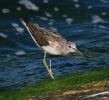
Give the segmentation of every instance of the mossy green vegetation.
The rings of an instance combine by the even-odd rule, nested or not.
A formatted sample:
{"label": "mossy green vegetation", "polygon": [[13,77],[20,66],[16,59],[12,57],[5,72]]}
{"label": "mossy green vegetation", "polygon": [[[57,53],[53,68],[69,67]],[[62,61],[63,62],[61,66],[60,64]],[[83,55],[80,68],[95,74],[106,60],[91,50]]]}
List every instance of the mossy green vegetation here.
{"label": "mossy green vegetation", "polygon": [[100,81],[108,81],[109,79],[109,68],[107,67],[102,67],[104,68],[99,68],[91,70],[84,72],[72,73],[62,76],[59,77],[54,80],[48,79],[50,80],[45,80],[33,85],[29,85],[24,87],[20,89],[8,90],[0,90],[0,100],[25,100],[27,97],[40,95],[43,94],[53,92],[57,92],[55,91],[64,89],[71,88],[78,86],[82,86],[86,84],[91,84],[96,83]]}

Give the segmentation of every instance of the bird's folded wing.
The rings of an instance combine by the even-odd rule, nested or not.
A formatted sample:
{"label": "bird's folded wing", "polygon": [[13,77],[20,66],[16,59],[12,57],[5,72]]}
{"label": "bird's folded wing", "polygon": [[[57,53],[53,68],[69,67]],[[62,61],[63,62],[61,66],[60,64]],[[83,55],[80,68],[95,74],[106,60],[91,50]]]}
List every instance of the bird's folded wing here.
{"label": "bird's folded wing", "polygon": [[64,38],[59,34],[57,33],[47,29],[39,27],[38,25],[32,24],[32,22],[26,18],[25,18],[21,20],[22,22],[29,32],[32,38],[38,46],[45,46],[49,45],[50,42],[54,42],[60,40],[60,38]]}
{"label": "bird's folded wing", "polygon": [[49,45],[49,43],[42,30],[38,29],[39,28],[35,25],[29,25],[28,27],[33,37],[39,45],[40,46],[45,46]]}

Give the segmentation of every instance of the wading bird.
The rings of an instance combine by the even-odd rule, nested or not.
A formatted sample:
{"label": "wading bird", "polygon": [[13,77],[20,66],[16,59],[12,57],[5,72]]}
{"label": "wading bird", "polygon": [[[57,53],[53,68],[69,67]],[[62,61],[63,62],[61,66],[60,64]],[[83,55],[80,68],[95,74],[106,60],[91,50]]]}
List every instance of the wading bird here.
{"label": "wading bird", "polygon": [[44,54],[43,63],[45,66],[52,79],[54,79],[53,72],[52,74],[51,66],[48,66],[46,62],[46,52],[52,55],[66,55],[70,53],[74,53],[75,52],[81,54],[81,53],[76,47],[75,43],[70,41],[68,41],[64,38],[60,34],[44,28],[39,27],[38,25],[34,24],[29,20],[27,18],[23,18],[22,20],[21,18],[21,21],[26,28],[30,34],[35,43],[44,50]]}

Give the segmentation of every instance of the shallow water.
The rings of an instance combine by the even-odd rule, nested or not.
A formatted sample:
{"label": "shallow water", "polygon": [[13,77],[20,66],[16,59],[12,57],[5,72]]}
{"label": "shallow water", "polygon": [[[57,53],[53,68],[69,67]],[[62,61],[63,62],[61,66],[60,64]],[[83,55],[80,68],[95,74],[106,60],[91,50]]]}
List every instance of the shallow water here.
{"label": "shallow water", "polygon": [[37,47],[24,27],[21,23],[19,19],[22,17],[30,17],[33,22],[38,24],[42,27],[44,27],[58,32],[67,39],[73,41],[77,44],[77,47],[85,54],[83,55],[87,55],[86,59],[79,56],[68,56],[64,57],[60,56],[53,56],[47,55],[48,64],[50,59],[52,60],[52,65],[53,71],[56,77],[58,77],[66,73],[82,71],[85,71],[89,69],[93,69],[99,67],[108,67],[109,65],[109,27],[109,1],[107,0],[68,0],[70,1],[62,0],[61,2],[58,0],[41,0],[43,1],[38,0],[34,0],[30,1],[26,0],[11,0],[10,2],[6,0],[1,0],[0,3],[0,59],[0,88],[18,88],[27,84],[32,84],[36,83],[40,80],[48,79],[49,77],[45,68],[42,63],[42,60],[43,54],[42,50]]}

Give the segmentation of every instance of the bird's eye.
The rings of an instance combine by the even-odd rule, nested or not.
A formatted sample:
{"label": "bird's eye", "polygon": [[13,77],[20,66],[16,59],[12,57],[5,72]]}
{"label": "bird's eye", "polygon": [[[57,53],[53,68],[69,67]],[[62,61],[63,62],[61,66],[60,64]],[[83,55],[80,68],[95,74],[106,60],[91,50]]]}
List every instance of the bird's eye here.
{"label": "bird's eye", "polygon": [[71,48],[71,46],[68,47]]}

